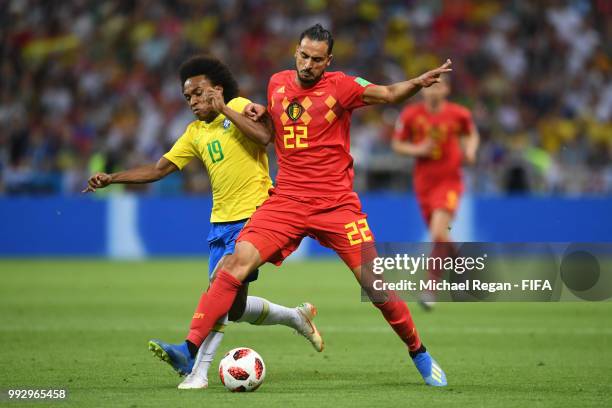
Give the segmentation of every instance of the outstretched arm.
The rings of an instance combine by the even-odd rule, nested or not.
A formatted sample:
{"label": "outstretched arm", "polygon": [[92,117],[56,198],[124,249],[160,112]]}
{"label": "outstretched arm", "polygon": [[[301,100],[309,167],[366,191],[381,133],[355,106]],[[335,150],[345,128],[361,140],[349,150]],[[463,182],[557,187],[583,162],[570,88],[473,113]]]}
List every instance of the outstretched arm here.
{"label": "outstretched arm", "polygon": [[272,128],[266,120],[260,121],[251,120],[247,115],[247,111],[240,113],[233,110],[226,105],[224,101],[222,92],[219,89],[211,88],[206,91],[206,95],[209,99],[213,108],[218,112],[222,114],[235,124],[238,129],[245,135],[254,141],[261,144],[266,145],[273,139],[274,134]]}
{"label": "outstretched arm", "polygon": [[414,95],[422,88],[428,87],[436,83],[440,82],[440,75],[453,71],[450,67],[452,63],[448,58],[445,63],[439,67],[423,74],[416,78],[386,86],[376,85],[368,86],[363,93],[363,99],[366,104],[377,104],[400,103]]}
{"label": "outstretched arm", "polygon": [[88,186],[82,191],[83,193],[94,192],[99,188],[103,188],[111,184],[127,184],[148,183],[156,181],[179,169],[178,167],[167,159],[163,157],[155,164],[151,164],[128,170],[110,174],[104,173],[97,173],[90,177],[88,181]]}

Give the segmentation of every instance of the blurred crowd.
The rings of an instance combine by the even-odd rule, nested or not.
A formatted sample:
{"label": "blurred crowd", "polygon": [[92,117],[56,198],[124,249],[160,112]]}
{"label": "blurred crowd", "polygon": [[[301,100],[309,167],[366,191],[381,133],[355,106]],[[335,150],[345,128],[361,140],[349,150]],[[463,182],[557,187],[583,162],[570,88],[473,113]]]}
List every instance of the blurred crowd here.
{"label": "blurred crowd", "polygon": [[[453,59],[452,99],[470,108],[483,139],[477,165],[466,170],[471,190],[476,193],[612,194],[612,2],[605,0],[515,1],[481,0],[376,1],[372,0],[307,0],[300,2],[261,0],[123,0],[93,1],[0,0],[0,53],[0,194],[76,194],[85,186],[88,175],[96,171],[112,172],[156,161],[173,144],[193,117],[183,98],[176,69],[185,58],[197,53],[209,52],[226,62],[239,81],[242,95],[265,104],[267,81],[272,72],[293,67],[293,54],[299,33],[316,22],[330,28],[335,38],[333,70],[341,70],[364,77],[374,83],[386,84],[418,75],[449,58]],[[353,149],[356,165],[356,189],[410,189],[411,160],[393,155],[388,144],[401,106],[356,110],[352,130]],[[201,193],[209,190],[208,180],[201,164],[193,162],[185,171],[153,185],[116,187],[157,194]]]}

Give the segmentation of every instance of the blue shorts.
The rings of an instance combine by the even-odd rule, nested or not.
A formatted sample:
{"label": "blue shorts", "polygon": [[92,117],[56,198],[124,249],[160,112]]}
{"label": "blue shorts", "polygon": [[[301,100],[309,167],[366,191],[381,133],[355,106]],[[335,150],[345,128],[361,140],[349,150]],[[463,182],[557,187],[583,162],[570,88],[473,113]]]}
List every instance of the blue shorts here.
{"label": "blue shorts", "polygon": [[[234,253],[236,239],[245,224],[248,220],[243,220],[232,222],[212,223],[210,231],[207,239],[209,247],[209,279],[211,279],[218,262],[220,261],[223,256]],[[256,270],[248,276],[244,282],[250,282],[255,281],[258,277],[258,270]]]}

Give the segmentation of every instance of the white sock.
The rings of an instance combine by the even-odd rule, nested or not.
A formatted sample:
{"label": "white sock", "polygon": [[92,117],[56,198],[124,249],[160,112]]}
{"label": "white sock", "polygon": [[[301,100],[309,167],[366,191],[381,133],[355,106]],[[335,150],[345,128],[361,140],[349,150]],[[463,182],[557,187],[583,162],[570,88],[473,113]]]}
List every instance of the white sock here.
{"label": "white sock", "polygon": [[240,322],[247,322],[256,325],[272,325],[281,324],[298,330],[301,319],[299,312],[295,309],[272,303],[265,299],[254,296],[248,296],[244,313],[237,321]]}
{"label": "white sock", "polygon": [[226,314],[223,318],[219,319],[200,347],[196,356],[193,369],[192,374],[203,378],[207,378],[208,371],[224,335],[224,329],[228,321]]}

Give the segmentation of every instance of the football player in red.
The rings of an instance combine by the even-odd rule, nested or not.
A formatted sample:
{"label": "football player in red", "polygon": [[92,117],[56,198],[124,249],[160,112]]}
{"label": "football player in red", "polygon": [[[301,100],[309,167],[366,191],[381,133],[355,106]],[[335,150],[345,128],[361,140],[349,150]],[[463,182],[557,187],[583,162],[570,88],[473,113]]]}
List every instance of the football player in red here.
{"label": "football player in red", "polygon": [[[454,218],[463,190],[462,172],[461,167],[463,162],[470,164],[475,163],[479,140],[479,135],[469,110],[462,106],[447,100],[450,90],[449,77],[441,76],[441,81],[422,91],[423,101],[405,107],[397,120],[392,143],[393,150],[398,153],[415,157],[416,161],[413,174],[414,189],[423,219],[427,225],[433,246],[431,256],[445,258],[454,255],[454,248],[449,234],[450,226]],[[433,292],[427,292],[422,294],[419,302],[427,311],[434,305],[435,297]],[[441,278],[442,270],[431,269],[429,273],[429,279],[437,280]]]}
{"label": "football player in red", "polygon": [[302,32],[295,53],[296,69],[278,72],[271,77],[268,87],[268,108],[255,104],[245,107],[245,114],[250,112],[254,120],[263,120],[274,129],[274,140],[279,166],[275,187],[270,191],[270,198],[257,209],[238,237],[235,252],[224,260],[214,281],[197,306],[186,341],[190,352],[195,352],[219,318],[227,312],[244,280],[264,262],[279,264],[296,249],[305,236],[313,237],[323,245],[333,249],[351,270],[390,325],[406,345],[415,365],[427,384],[442,387],[447,383],[445,373],[429,354],[422,343],[407,306],[394,292],[388,292],[383,299],[374,299],[368,289],[368,266],[376,255],[374,239],[358,196],[353,190],[353,160],[349,151],[351,114],[354,109],[371,104],[401,103],[423,89],[437,83],[441,74],[450,72],[451,61],[416,78],[386,86],[373,85],[364,79],[339,72],[326,72],[332,61],[333,38],[330,32],[318,24]]}

